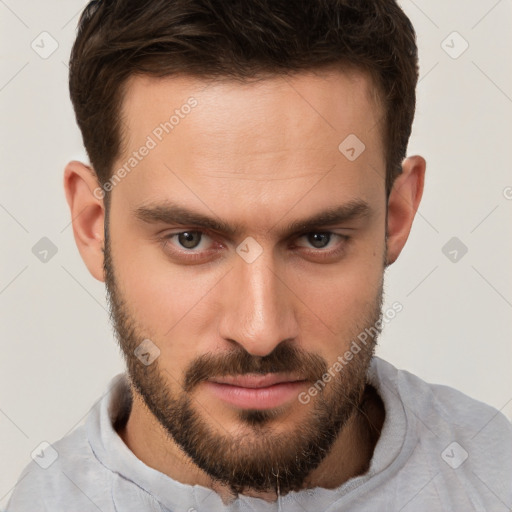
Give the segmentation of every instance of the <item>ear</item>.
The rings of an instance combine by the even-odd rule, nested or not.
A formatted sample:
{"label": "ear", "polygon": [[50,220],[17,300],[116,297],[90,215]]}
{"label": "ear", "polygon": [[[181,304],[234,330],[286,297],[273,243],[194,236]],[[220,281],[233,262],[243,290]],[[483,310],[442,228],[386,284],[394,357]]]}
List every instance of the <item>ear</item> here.
{"label": "ear", "polygon": [[389,196],[388,201],[387,234],[387,255],[386,266],[395,262],[403,248],[408,238],[414,218],[422,196],[424,184],[424,179],[426,167],[426,161],[420,156],[412,156],[405,159],[402,164],[402,173],[396,178]]}
{"label": "ear", "polygon": [[64,186],[66,197],[70,210],[75,241],[82,258],[91,274],[100,281],[104,282],[103,261],[105,208],[103,200],[104,192],[99,186],[97,176],[91,167],[77,161],[72,161],[67,164],[64,174]]}

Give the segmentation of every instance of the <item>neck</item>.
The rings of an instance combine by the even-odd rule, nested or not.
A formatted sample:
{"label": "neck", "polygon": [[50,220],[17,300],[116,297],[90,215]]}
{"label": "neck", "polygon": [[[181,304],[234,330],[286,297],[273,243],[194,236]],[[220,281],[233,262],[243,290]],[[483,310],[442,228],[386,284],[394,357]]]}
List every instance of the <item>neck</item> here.
{"label": "neck", "polygon": [[[364,474],[368,470],[375,446],[379,438],[385,415],[384,406],[375,389],[368,385],[365,390],[361,403],[339,434],[329,453],[317,468],[313,470],[304,482],[303,488],[320,487],[330,489],[335,489],[351,478]],[[219,494],[225,503],[235,498],[228,486],[215,481],[207,474],[194,464],[191,460],[170,437],[158,421],[147,408],[139,395],[132,389],[132,406],[128,420],[125,424],[117,427],[118,433],[130,450],[147,465],[186,485],[199,485],[210,488]],[[278,497],[276,492],[249,491],[244,495],[261,498],[270,501],[275,501]]]}

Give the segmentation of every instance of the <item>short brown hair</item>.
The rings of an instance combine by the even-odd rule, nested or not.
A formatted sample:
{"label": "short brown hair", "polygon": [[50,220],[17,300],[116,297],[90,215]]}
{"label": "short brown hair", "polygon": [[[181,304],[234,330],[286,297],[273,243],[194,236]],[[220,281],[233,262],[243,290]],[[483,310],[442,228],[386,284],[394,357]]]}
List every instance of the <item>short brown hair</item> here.
{"label": "short brown hair", "polygon": [[418,60],[414,28],[395,0],[144,0],[94,0],[89,3],[80,17],[77,36],[71,52],[69,81],[70,93],[77,120],[90,161],[101,184],[109,180],[122,146],[120,116],[127,78],[138,73],[161,77],[182,74],[206,78],[229,78],[240,79],[312,69],[335,65],[356,67],[369,73],[378,89],[384,116],[381,130],[386,150],[386,191],[388,195],[405,157],[415,111]]}

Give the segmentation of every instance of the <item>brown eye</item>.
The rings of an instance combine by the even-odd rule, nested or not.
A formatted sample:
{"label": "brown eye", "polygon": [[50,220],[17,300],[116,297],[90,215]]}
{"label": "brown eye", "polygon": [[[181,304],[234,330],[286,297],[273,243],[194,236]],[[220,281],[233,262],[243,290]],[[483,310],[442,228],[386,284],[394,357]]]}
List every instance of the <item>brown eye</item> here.
{"label": "brown eye", "polygon": [[320,249],[325,248],[329,243],[331,239],[331,233],[327,232],[315,232],[307,234],[307,239],[310,244],[315,248]]}
{"label": "brown eye", "polygon": [[194,249],[198,246],[201,241],[202,233],[198,231],[188,231],[177,234],[177,239],[181,246],[187,249]]}
{"label": "brown eye", "polygon": [[207,233],[200,230],[191,229],[184,231],[165,234],[160,240],[162,248],[166,256],[175,261],[185,265],[204,263],[211,261],[222,255],[223,246],[217,242]]}
{"label": "brown eye", "polygon": [[304,233],[298,237],[295,247],[299,249],[302,255],[307,259],[318,262],[331,262],[338,261],[345,253],[350,237],[347,235],[336,233],[329,231],[314,231],[312,232]]}

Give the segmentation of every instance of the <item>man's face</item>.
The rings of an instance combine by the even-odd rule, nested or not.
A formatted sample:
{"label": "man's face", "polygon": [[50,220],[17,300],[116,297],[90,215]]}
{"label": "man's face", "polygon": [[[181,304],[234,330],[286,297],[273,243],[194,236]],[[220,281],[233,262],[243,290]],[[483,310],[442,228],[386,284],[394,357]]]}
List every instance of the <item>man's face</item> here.
{"label": "man's face", "polygon": [[[126,146],[113,171],[123,166],[137,150],[137,164],[112,189],[105,266],[113,317],[133,383],[151,411],[178,445],[206,472],[240,492],[246,487],[264,490],[273,487],[279,474],[281,492],[299,488],[307,474],[318,465],[359,403],[374,343],[364,345],[342,369],[332,370],[360,332],[374,325],[380,315],[386,243],[385,163],[379,121],[382,111],[372,100],[368,78],[358,73],[328,72],[267,79],[249,84],[234,82],[208,83],[192,78],[135,78],[130,81],[123,107]],[[144,364],[134,353],[143,340],[151,356],[160,354],[151,364]],[[184,215],[185,211],[212,220],[210,228]],[[336,220],[307,221],[327,211],[336,213]],[[317,393],[307,391],[320,379],[323,383]],[[171,127],[161,127],[178,110]],[[330,369],[332,378],[321,378]]]}

